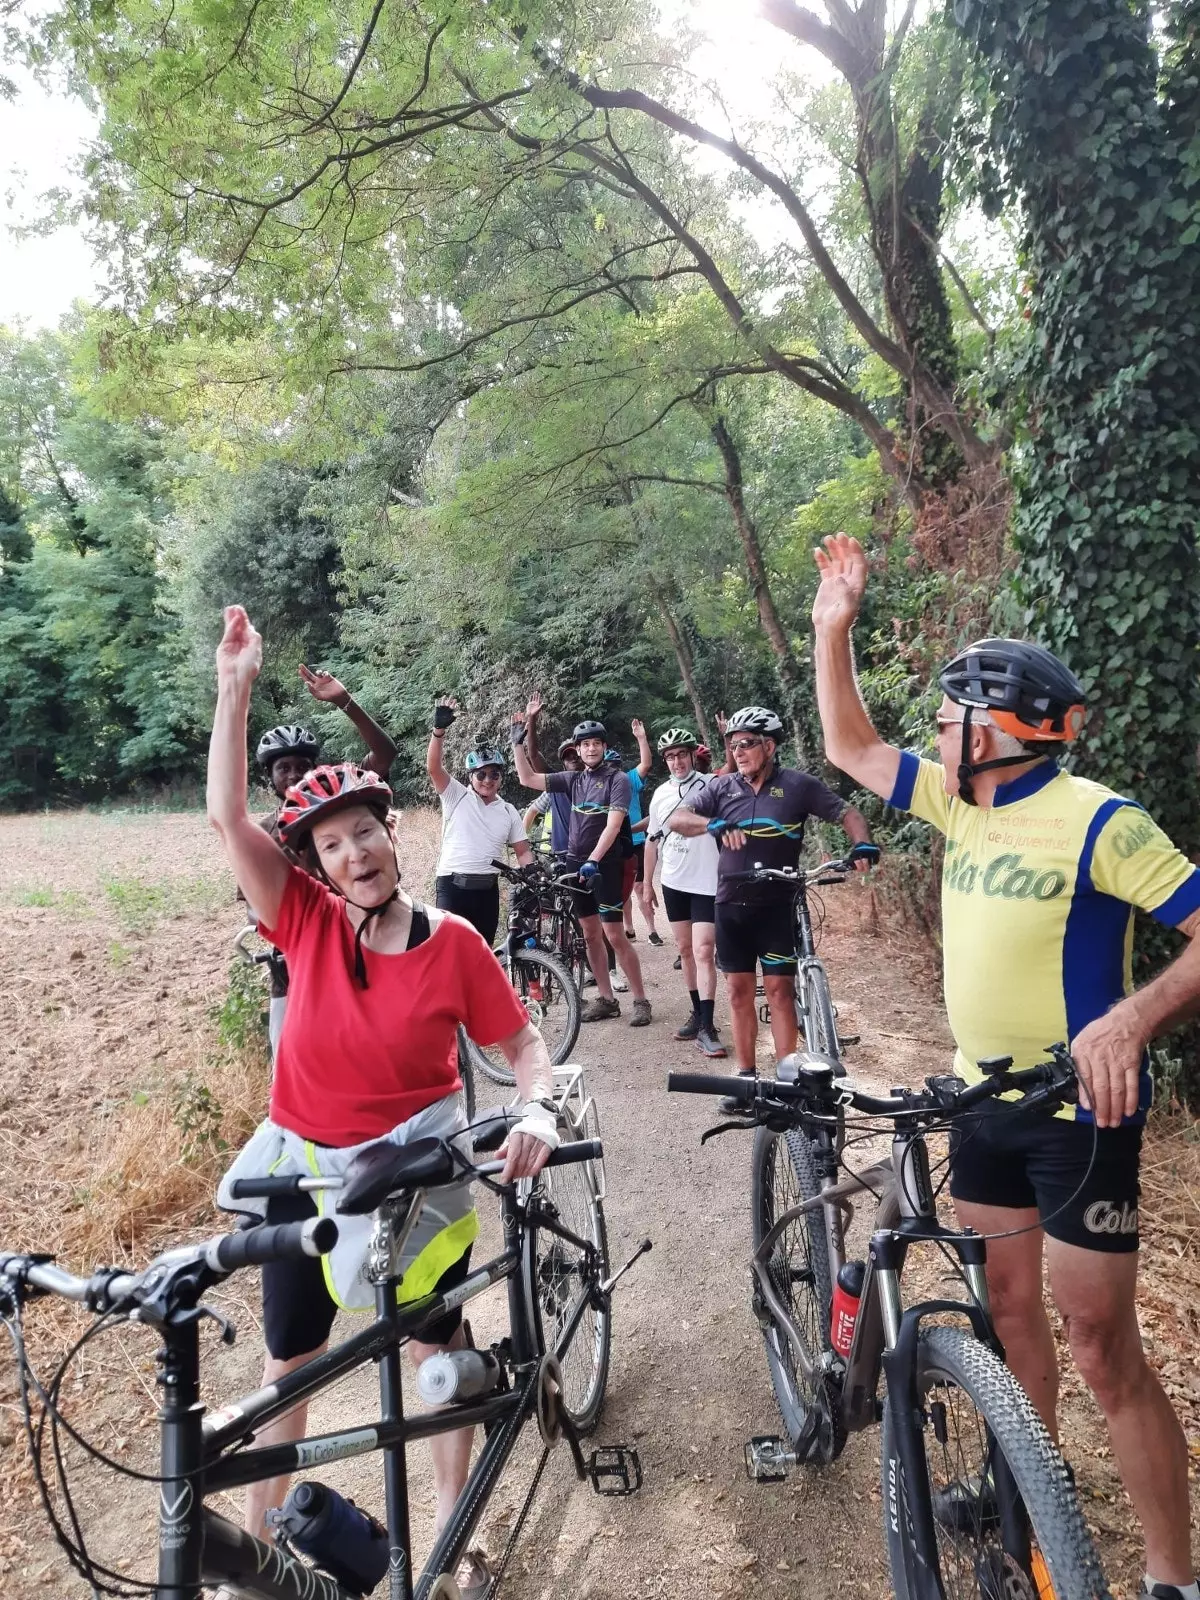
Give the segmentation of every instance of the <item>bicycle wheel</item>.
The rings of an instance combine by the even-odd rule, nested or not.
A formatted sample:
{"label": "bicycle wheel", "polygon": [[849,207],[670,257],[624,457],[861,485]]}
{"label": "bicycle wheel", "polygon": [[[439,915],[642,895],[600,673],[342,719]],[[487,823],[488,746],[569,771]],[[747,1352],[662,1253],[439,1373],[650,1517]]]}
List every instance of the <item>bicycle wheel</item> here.
{"label": "bicycle wheel", "polygon": [[[768,1269],[773,1287],[794,1321],[809,1355],[816,1364],[831,1349],[829,1337],[832,1284],[823,1210],[818,1209],[788,1225],[775,1243]],[[762,1324],[768,1366],[781,1417],[793,1449],[815,1426],[815,1436],[804,1458],[822,1464],[834,1459],[845,1442],[826,1375],[819,1373],[809,1380],[798,1366],[791,1342],[755,1291],[755,1310]],[[756,1135],[752,1160],[752,1234],[756,1251],[778,1218],[792,1207],[821,1193],[810,1143],[800,1129],[781,1134],[760,1127]]]}
{"label": "bicycle wheel", "polygon": [[[526,1295],[540,1351],[553,1353],[586,1283],[584,1249],[531,1222],[526,1234],[524,1264]],[[566,1351],[560,1354],[565,1410],[580,1434],[593,1431],[606,1393],[611,1351],[611,1306],[588,1305]],[[593,1246],[596,1253],[595,1282],[604,1279],[610,1270],[603,1205],[596,1193],[590,1162],[545,1169],[537,1180],[543,1203],[562,1227]],[[582,1136],[595,1137],[590,1127]]]}
{"label": "bicycle wheel", "polygon": [[[516,951],[512,975],[514,987],[546,1045],[553,1065],[559,1065],[567,1060],[578,1038],[581,1018],[581,1006],[578,988],[558,957],[540,948]],[[493,1082],[510,1087],[515,1081],[512,1071],[499,1046],[481,1047],[464,1035],[471,1064]]]}
{"label": "bicycle wheel", "polygon": [[796,980],[797,988],[797,1020],[805,1036],[805,1045],[808,1050],[824,1055],[836,1060],[840,1059],[835,1013],[826,973],[820,963],[799,969]]}
{"label": "bicycle wheel", "polygon": [[[1063,1461],[1027,1396],[1001,1361],[965,1329],[937,1326],[924,1329],[918,1343],[918,1380],[942,1588],[949,1600],[1112,1600]],[[913,1577],[916,1561],[890,1410],[885,1406],[882,1434],[882,1480],[885,1529],[896,1600],[909,1600],[917,1591]],[[1015,1481],[1031,1547],[1027,1556],[1004,1549],[995,1483]]]}

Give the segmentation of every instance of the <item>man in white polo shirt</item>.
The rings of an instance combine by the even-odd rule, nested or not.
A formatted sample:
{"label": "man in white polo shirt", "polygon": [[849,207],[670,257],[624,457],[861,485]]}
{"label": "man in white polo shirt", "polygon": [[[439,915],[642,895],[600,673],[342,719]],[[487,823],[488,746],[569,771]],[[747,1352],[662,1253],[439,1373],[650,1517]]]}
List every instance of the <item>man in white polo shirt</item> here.
{"label": "man in white polo shirt", "polygon": [[664,831],[671,813],[679,806],[692,806],[711,780],[695,769],[696,736],[685,728],[670,728],[658,739],[658,751],[665,759],[671,778],[652,795],[648,816],[645,876],[648,894],[652,894],[654,871],[661,852],[663,905],[680,955],[681,965],[692,1006],[691,1016],[674,1034],[678,1040],[693,1040],[708,1058],[724,1058],[727,1053],[717,1033],[713,1016],[716,987],[715,946],[715,905],[719,852],[716,840],[707,833],[694,837]]}
{"label": "man in white polo shirt", "polygon": [[493,861],[511,846],[520,865],[532,865],[533,855],[519,811],[498,795],[507,762],[499,750],[483,746],[470,750],[464,760],[469,782],[465,785],[445,770],[442,744],[458,710],[456,700],[443,696],[436,705],[427,758],[427,771],[440,799],[443,815],[442,848],[436,871],[436,907],[456,913],[470,922],[490,945],[494,942],[499,920],[499,876]]}

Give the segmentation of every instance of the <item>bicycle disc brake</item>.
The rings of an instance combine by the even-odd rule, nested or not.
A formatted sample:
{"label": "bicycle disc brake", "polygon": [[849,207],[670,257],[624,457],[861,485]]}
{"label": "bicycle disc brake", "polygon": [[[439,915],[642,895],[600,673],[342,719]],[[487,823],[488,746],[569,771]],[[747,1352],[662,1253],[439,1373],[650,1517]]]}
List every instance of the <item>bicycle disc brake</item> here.
{"label": "bicycle disc brake", "polygon": [[[1039,1588],[1030,1573],[1026,1572],[1014,1558],[999,1547],[992,1546],[979,1554],[975,1564],[980,1600],[1039,1600]],[[1053,1600],[1053,1590],[1049,1589],[1047,1600]]]}

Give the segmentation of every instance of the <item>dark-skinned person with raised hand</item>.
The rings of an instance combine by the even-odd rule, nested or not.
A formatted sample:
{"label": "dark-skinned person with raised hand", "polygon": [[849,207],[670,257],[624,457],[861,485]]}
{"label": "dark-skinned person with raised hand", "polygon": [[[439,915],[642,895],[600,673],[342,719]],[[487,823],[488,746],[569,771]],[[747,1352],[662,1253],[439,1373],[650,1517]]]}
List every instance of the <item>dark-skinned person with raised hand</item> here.
{"label": "dark-skinned person with raised hand", "polygon": [[[345,762],[310,769],[286,792],[280,814],[280,835],[300,866],[253,821],[247,807],[246,723],[252,685],[261,667],[261,641],[241,606],[230,606],[216,659],[218,692],[208,764],[207,809],[240,887],[263,921],[265,935],[286,954],[296,980],[280,1043],[268,1114],[221,1183],[217,1202],[238,1211],[255,1205],[230,1198],[234,1179],[300,1173],[340,1176],[361,1147],[385,1138],[401,1145],[424,1136],[455,1138],[467,1127],[458,1071],[456,1030],[460,1024],[482,1045],[499,1044],[514,1073],[522,1113],[507,1142],[502,1181],[536,1175],[557,1145],[551,1066],[543,1043],[487,944],[467,922],[422,905],[401,888],[390,788],[377,774]],[[337,1308],[370,1309],[361,1269],[370,1237],[341,1218],[335,1252],[319,1260],[268,1264],[263,1270],[264,1385],[304,1364],[325,1348]],[[437,1191],[405,1245],[401,1302],[463,1281],[478,1226],[467,1185]],[[430,1440],[439,1527],[443,1526],[468,1475],[472,1438],[469,1428]],[[265,1512],[285,1496],[286,1478],[247,1490],[246,1527],[263,1538]],[[455,1310],[426,1342],[407,1345],[412,1361],[463,1345],[461,1313]],[[266,1202],[268,1222],[298,1221],[326,1202],[322,1193]],[[299,1406],[259,1432],[262,1446],[304,1437],[307,1407]],[[491,1582],[481,1557],[471,1556],[458,1575],[465,1596],[480,1597]]]}
{"label": "dark-skinned person with raised hand", "polygon": [[[717,868],[715,915],[716,966],[725,974],[738,1075],[755,1076],[758,1028],[757,971],[761,965],[776,1063],[795,1051],[798,1037],[794,988],[797,959],[791,885],[777,881],[751,882],[742,876],[756,866],[797,869],[807,821],[813,816],[841,826],[854,843],[871,841],[866,819],[813,775],[782,765],[777,754],[784,734],[781,719],[772,709],[752,704],[731,714],[722,732],[736,771],[709,776],[706,785],[670,814],[665,828],[691,838],[709,831],[721,845]],[[738,1103],[722,1101],[722,1109],[738,1111]]]}
{"label": "dark-skinned person with raised hand", "polygon": [[[1045,1270],[1075,1364],[1104,1414],[1116,1463],[1145,1535],[1145,1573],[1139,1593],[1157,1600],[1200,1600],[1191,1553],[1187,1448],[1183,1430],[1143,1348],[1135,1307],[1140,1151],[1151,1087],[1147,1046],[1157,1036],[1200,1010],[1200,874],[1135,800],[1072,774],[1058,764],[1084,725],[1085,694],[1071,671],[1049,651],[1031,640],[988,638],[963,650],[941,671],[933,760],[888,745],[872,725],[855,677],[851,636],[868,582],[868,561],[857,540],[837,534],[814,553],[821,578],[813,609],[819,709],[829,761],[893,806],[922,818],[946,837],[942,893],[944,987],[959,1076],[977,1082],[981,1059],[1010,1056],[1018,1070],[1044,1060],[1047,1045],[1068,1042],[1079,1074],[1080,1105],[1015,1116],[1001,1103],[991,1101],[951,1150],[950,1189],[960,1224],[988,1237],[986,1270],[994,1320],[1010,1367],[1057,1438],[1057,1350],[1042,1295]],[[1135,909],[1183,933],[1190,941],[1171,966],[1139,990],[1131,982],[1131,935]],[[951,1489],[977,1502],[988,1487],[963,1484]]]}

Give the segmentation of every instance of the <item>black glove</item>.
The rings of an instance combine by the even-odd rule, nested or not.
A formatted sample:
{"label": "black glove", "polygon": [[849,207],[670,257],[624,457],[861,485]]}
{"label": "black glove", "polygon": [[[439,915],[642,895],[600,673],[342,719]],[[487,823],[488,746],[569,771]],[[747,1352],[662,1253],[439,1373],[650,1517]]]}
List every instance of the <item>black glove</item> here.
{"label": "black glove", "polygon": [[525,740],[527,731],[527,727],[525,723],[519,723],[513,722],[510,727],[510,742],[514,747],[523,744]]}
{"label": "black glove", "polygon": [[453,708],[447,705],[436,705],[434,711],[434,729],[438,731],[448,729],[456,719],[456,714]]}

